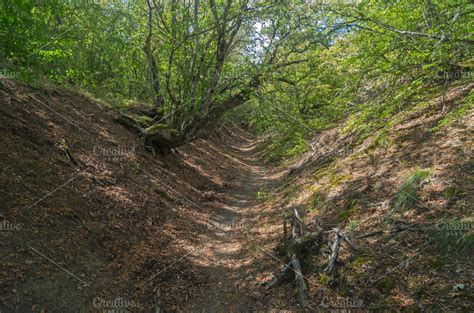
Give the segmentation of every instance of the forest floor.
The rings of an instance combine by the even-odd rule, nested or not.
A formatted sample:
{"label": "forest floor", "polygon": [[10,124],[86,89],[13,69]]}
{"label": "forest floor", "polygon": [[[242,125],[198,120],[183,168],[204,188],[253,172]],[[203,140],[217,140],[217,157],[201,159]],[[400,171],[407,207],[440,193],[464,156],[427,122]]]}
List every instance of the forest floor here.
{"label": "forest floor", "polygon": [[[473,89],[474,84],[454,88],[448,93],[403,116],[387,135],[382,146],[374,136],[353,143],[356,138],[338,128],[322,132],[314,141],[312,151],[280,164],[263,163],[270,142],[265,138],[257,138],[237,125],[226,121],[210,138],[196,140],[167,156],[155,155],[144,149],[136,136],[115,122],[116,113],[106,105],[75,91],[62,88],[34,88],[6,80],[0,80],[0,127],[2,147],[0,154],[0,266],[0,312],[101,312],[109,310],[128,312],[299,312],[298,288],[291,279],[273,288],[264,287],[288,260],[282,248],[284,212],[297,207],[309,229],[320,223],[327,232],[338,226],[353,238],[358,250],[342,245],[334,281],[322,272],[328,261],[328,246],[323,244],[302,262],[311,305],[309,312],[336,310],[366,311],[375,310],[452,310],[470,312],[473,308],[472,227],[460,229],[452,236],[437,232],[440,218],[448,218],[472,226],[473,165],[472,158],[474,119],[472,112],[439,133],[431,130]],[[416,201],[405,201],[403,209],[396,206],[407,177],[421,171],[428,173],[416,184]]]}
{"label": "forest floor", "polygon": [[217,211],[212,223],[215,227],[215,235],[208,241],[200,243],[196,248],[199,253],[199,262],[210,264],[205,273],[212,283],[199,290],[196,301],[191,302],[184,311],[197,312],[222,312],[231,311],[250,312],[259,306],[256,302],[261,296],[256,290],[243,292],[241,285],[246,283],[241,280],[249,279],[245,270],[246,265],[252,257],[245,248],[248,242],[246,236],[250,223],[249,216],[258,209],[259,203],[256,199],[256,193],[264,187],[268,181],[266,176],[267,170],[261,163],[256,152],[258,141],[251,135],[240,130],[241,137],[234,137],[230,146],[227,157],[235,159],[235,168],[239,173],[236,180],[237,184],[224,198],[220,199],[219,204],[222,208]]}
{"label": "forest floor", "polygon": [[269,183],[265,168],[259,160],[259,140],[236,125],[228,124],[220,128],[220,133],[207,140],[198,140],[165,157],[147,152],[135,136],[113,121],[115,113],[104,105],[77,92],[62,88],[38,89],[4,80],[0,91],[2,144],[0,158],[2,166],[0,218],[6,226],[0,237],[3,254],[0,258],[2,264],[0,298],[0,310],[10,312],[85,312],[124,308],[130,311],[147,311],[161,305],[165,311],[215,312],[220,311],[251,311],[264,308],[262,288],[255,280],[256,270],[251,250],[246,241],[253,230],[246,229],[255,221],[258,191]]}

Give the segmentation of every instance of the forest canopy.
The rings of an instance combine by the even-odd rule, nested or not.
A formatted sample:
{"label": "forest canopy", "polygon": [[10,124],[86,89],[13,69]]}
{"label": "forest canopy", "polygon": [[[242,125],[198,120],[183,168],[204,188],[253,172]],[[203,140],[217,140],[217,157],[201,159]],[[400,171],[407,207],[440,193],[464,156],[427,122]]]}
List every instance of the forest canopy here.
{"label": "forest canopy", "polygon": [[146,104],[139,121],[124,113],[124,117],[148,145],[165,151],[208,133],[225,114],[251,125],[259,132],[271,132],[276,135],[275,156],[290,156],[308,149],[307,138],[343,118],[349,118],[348,126],[362,134],[379,127],[397,112],[423,101],[429,93],[446,87],[455,80],[472,80],[472,48],[474,41],[472,34],[473,4],[468,0],[370,1],[323,1],[177,0],[118,1],[96,0],[5,0],[0,5],[1,15],[0,54],[2,74],[30,82],[47,81],[84,89],[123,108]]}

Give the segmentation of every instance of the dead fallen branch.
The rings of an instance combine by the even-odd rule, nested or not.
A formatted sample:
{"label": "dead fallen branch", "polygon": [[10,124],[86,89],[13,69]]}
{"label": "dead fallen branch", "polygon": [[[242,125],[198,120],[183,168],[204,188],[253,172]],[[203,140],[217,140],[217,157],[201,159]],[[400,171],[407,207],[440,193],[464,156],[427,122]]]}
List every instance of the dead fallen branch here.
{"label": "dead fallen branch", "polygon": [[76,166],[88,167],[83,163],[83,162],[78,159],[76,159],[69,148],[68,143],[67,145],[66,140],[63,139],[61,143],[61,148],[66,156],[69,160],[72,163]]}
{"label": "dead fallen branch", "polygon": [[336,228],[332,231],[334,239],[333,242],[331,246],[331,253],[329,257],[329,261],[327,266],[326,267],[323,271],[332,275],[339,253],[339,247],[343,239],[340,235],[339,232],[339,228]]}
{"label": "dead fallen branch", "polygon": [[303,222],[297,209],[295,207],[293,211],[292,240],[292,251],[291,262],[293,269],[295,273],[295,281],[298,287],[299,292],[300,304],[302,308],[306,308],[309,306],[308,299],[308,292],[306,284],[303,276],[301,267],[300,262],[297,255],[298,252],[301,252],[300,247],[298,244],[298,239],[305,236],[306,232],[306,228]]}
{"label": "dead fallen branch", "polygon": [[300,304],[302,308],[306,308],[309,306],[308,297],[308,292],[307,288],[301,268],[300,263],[298,259],[295,254],[293,254],[291,259],[291,263],[294,271],[295,273],[295,281],[298,287],[299,291]]}
{"label": "dead fallen branch", "polygon": [[323,271],[327,273],[332,277],[333,277],[333,273],[337,260],[339,253],[340,246],[342,242],[345,242],[351,247],[355,250],[359,250],[358,249],[352,242],[344,232],[343,232],[338,228],[334,228],[330,233],[332,234],[333,240],[332,244],[331,245],[331,253],[329,257],[328,265],[326,267]]}
{"label": "dead fallen branch", "polygon": [[362,234],[356,237],[356,239],[361,239],[384,234],[384,232],[382,231],[372,231],[374,232],[365,233],[367,234]]}
{"label": "dead fallen branch", "polygon": [[[308,292],[302,269],[303,263],[309,259],[308,257],[316,248],[318,250],[322,243],[328,243],[331,248],[330,254],[328,258],[328,263],[323,272],[328,273],[331,279],[334,280],[336,266],[342,243],[346,243],[351,248],[355,250],[359,250],[347,233],[336,227],[330,231],[324,231],[323,227],[315,220],[309,227],[305,225],[297,209],[293,209],[291,219],[291,232],[287,227],[287,216],[284,216],[283,227],[283,241],[286,253],[289,260],[278,274],[274,275],[271,281],[265,284],[269,289],[289,280],[291,272],[295,272],[295,282],[299,291],[299,301],[303,309],[309,307]],[[290,238],[288,238],[288,232],[290,232]],[[377,234],[366,234],[369,236]]]}
{"label": "dead fallen branch", "polygon": [[291,248],[291,252],[287,253],[291,256],[289,262],[285,264],[281,272],[274,276],[271,281],[265,284],[269,288],[274,287],[289,279],[291,273],[294,273],[295,281],[299,291],[299,301],[302,308],[309,308],[308,291],[301,267],[300,256],[302,256],[316,244],[316,238],[322,233],[319,231],[308,233],[307,228],[304,224],[297,209],[293,209],[291,231],[291,247],[286,246],[288,242],[287,231],[288,233],[286,220],[287,216],[284,215],[283,229],[284,231],[283,240],[285,245],[285,249]]}
{"label": "dead fallen branch", "polygon": [[[401,225],[396,225],[394,230],[386,231],[378,230],[356,236],[355,239],[361,239],[382,235],[390,235],[407,231],[418,232],[422,232],[427,230],[425,229],[429,229],[429,225],[428,227],[414,227],[418,225],[407,225],[409,226]],[[435,226],[436,225],[431,225],[431,227]]]}

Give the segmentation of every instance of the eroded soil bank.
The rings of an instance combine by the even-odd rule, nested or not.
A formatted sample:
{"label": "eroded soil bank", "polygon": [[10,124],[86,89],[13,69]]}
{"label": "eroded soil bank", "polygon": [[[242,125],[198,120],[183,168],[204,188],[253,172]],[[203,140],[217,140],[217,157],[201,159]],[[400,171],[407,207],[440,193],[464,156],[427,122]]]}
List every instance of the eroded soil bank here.
{"label": "eroded soil bank", "polygon": [[[465,230],[452,251],[450,233],[437,232],[440,220],[461,221],[472,215],[473,173],[472,155],[473,113],[436,133],[431,129],[472,90],[473,85],[455,88],[446,95],[402,116],[381,142],[374,136],[362,140],[338,127],[321,133],[313,143],[313,149],[303,156],[272,166],[263,162],[269,141],[256,137],[237,125],[226,122],[210,138],[198,140],[165,157],[147,152],[133,133],[114,122],[115,113],[105,105],[74,91],[59,88],[37,89],[2,79],[0,90],[0,130],[2,134],[0,156],[0,247],[0,310],[7,312],[91,312],[122,308],[132,312],[151,312],[158,308],[167,312],[260,312],[280,310],[300,311],[297,287],[291,279],[270,290],[263,285],[289,261],[281,247],[283,239],[283,222],[290,209],[297,208],[308,228],[321,224],[327,233],[337,226],[349,234],[358,249],[342,245],[334,278],[330,280],[322,271],[327,265],[330,247],[322,243],[304,260],[303,269],[313,312],[335,309],[370,310],[472,310],[472,243],[463,241],[472,234],[472,228]],[[415,184],[416,201],[402,197],[401,190],[415,173],[421,177]]]}
{"label": "eroded soil bank", "polygon": [[[232,124],[225,124],[217,134],[206,140],[199,140],[166,157],[153,155],[144,150],[135,136],[113,121],[114,113],[86,96],[64,89],[35,89],[4,80],[0,91],[2,146],[1,155],[1,201],[0,214],[5,226],[1,234],[1,310],[8,312],[46,311],[61,312],[78,312],[101,311],[111,305],[126,305],[133,311],[148,311],[161,302],[166,311],[239,310],[252,310],[263,306],[252,273],[256,265],[245,253],[245,216],[256,202],[256,194],[261,186],[266,184],[265,171],[256,154],[258,141],[249,133]],[[16,226],[11,230],[7,229],[8,225]]]}

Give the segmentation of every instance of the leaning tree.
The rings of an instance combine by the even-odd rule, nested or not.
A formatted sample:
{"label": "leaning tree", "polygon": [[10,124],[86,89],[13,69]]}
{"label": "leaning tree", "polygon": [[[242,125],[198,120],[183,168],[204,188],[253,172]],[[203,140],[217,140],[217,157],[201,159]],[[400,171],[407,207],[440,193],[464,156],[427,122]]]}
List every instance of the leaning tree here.
{"label": "leaning tree", "polygon": [[[146,28],[146,34],[144,48],[152,94],[153,110],[146,112],[150,119],[147,125],[137,123],[130,115],[122,114],[120,122],[140,134],[146,146],[164,152],[181,145],[207,133],[217,123],[224,113],[246,102],[256,89],[281,68],[307,61],[301,58],[301,53],[313,44],[319,33],[311,16],[315,11],[301,2],[282,1],[214,0],[148,0],[143,12]],[[304,38],[313,38],[310,42]]]}

